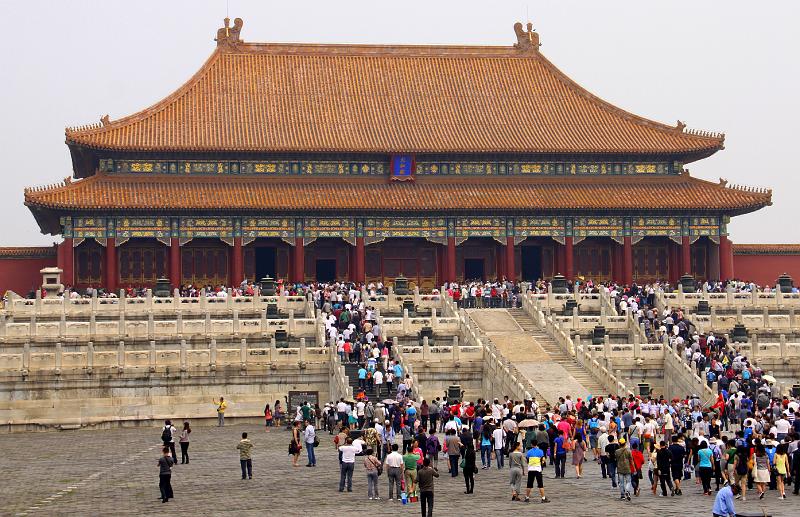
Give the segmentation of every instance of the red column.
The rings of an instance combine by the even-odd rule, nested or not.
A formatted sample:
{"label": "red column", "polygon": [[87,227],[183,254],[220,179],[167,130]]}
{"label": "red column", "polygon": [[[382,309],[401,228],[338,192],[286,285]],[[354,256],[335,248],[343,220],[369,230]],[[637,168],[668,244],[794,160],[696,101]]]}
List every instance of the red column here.
{"label": "red column", "polygon": [[304,245],[302,237],[295,237],[294,260],[294,282],[301,283],[305,281],[305,273],[304,269],[305,263]]}
{"label": "red column", "polygon": [[[498,281],[506,277],[506,270],[505,272],[506,261],[505,246],[495,244],[495,270],[496,274],[495,276]],[[489,276],[487,273],[487,277]]]}
{"label": "red column", "polygon": [[515,252],[514,237],[509,235],[506,239],[505,256],[506,254],[506,278],[510,281],[514,282],[517,278],[515,268]]}
{"label": "red column", "polygon": [[685,274],[691,274],[691,251],[690,236],[682,236],[681,253],[681,269],[679,275],[679,277]]}
{"label": "red column", "polygon": [[115,238],[111,237],[106,239],[105,260],[104,268],[106,277],[105,282],[105,287],[108,292],[116,292],[117,288],[117,259]]}
{"label": "red column", "polygon": [[179,238],[174,237],[170,239],[169,264],[169,272],[171,287],[174,289],[180,288],[181,282],[181,255]]}
{"label": "red column", "polygon": [[678,246],[675,242],[670,240],[668,246],[668,271],[669,269],[668,281],[672,284],[678,281],[679,275],[679,253]]}
{"label": "red column", "polygon": [[720,279],[724,281],[732,279],[734,276],[732,245],[727,235],[721,235],[720,238],[719,251],[720,269]]}
{"label": "red column", "polygon": [[364,237],[356,237],[355,260],[355,282],[365,283],[365,248]]}
{"label": "red column", "polygon": [[559,243],[556,243],[555,248],[555,259],[556,261],[554,275],[559,274],[563,275],[565,271],[565,261],[564,246]]}
{"label": "red column", "polygon": [[565,262],[565,269],[563,274],[570,282],[573,278],[573,261],[574,257],[573,252],[573,237],[567,236],[565,239],[564,251],[565,257],[564,264]]}
{"label": "red column", "polygon": [[64,238],[63,242],[59,244],[58,255],[58,266],[62,271],[61,281],[64,286],[75,286],[74,267],[74,259],[73,238]]}
{"label": "red column", "polygon": [[236,286],[240,285],[244,278],[243,275],[243,260],[242,237],[234,237],[233,240],[232,273],[232,285]]}
{"label": "red column", "polygon": [[627,236],[623,238],[623,274],[624,278],[623,280],[625,284],[630,285],[633,283],[632,277],[633,275],[633,268],[632,245],[631,237]]}
{"label": "red column", "polygon": [[454,282],[456,279],[456,252],[455,237],[448,237],[447,242],[447,269],[447,282]]}
{"label": "red column", "polygon": [[616,282],[622,282],[624,278],[623,267],[623,247],[616,242],[614,242],[613,252],[612,267],[612,280]]}

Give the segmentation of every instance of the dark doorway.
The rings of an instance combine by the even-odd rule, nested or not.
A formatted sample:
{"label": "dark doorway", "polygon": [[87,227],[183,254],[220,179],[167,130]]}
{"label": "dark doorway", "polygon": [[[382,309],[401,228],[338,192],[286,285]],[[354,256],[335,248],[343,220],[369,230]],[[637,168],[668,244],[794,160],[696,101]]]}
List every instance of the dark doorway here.
{"label": "dark doorway", "polygon": [[336,280],[336,259],[316,259],[316,280],[319,282],[332,282]]}
{"label": "dark doorway", "polygon": [[272,247],[260,247],[255,249],[255,272],[256,278],[253,280],[258,281],[267,276],[272,278],[276,278],[276,248]]}
{"label": "dark doorway", "polygon": [[464,260],[464,280],[483,280],[485,276],[484,265],[484,259],[471,259],[469,258]]}
{"label": "dark doorway", "polygon": [[534,282],[542,278],[542,254],[541,247],[537,246],[522,246],[521,250],[522,268],[522,279],[525,281]]}

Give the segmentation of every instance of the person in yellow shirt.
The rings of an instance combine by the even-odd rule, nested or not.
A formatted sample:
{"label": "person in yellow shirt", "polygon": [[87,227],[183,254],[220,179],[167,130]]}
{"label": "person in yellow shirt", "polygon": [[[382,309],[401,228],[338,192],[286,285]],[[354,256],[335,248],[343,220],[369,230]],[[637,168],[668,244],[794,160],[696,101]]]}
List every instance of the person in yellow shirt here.
{"label": "person in yellow shirt", "polygon": [[215,404],[218,417],[218,426],[224,426],[224,415],[227,405],[223,397],[219,397],[219,401],[213,399],[213,403]]}

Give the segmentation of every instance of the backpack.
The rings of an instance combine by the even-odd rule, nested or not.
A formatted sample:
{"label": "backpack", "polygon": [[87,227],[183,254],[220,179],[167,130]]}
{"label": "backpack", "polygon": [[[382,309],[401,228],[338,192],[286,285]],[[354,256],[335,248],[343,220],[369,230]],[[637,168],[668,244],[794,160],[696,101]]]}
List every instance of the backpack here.
{"label": "backpack", "polygon": [[163,430],[161,435],[161,439],[164,444],[169,444],[172,440],[172,434],[171,430],[169,426],[165,426]]}

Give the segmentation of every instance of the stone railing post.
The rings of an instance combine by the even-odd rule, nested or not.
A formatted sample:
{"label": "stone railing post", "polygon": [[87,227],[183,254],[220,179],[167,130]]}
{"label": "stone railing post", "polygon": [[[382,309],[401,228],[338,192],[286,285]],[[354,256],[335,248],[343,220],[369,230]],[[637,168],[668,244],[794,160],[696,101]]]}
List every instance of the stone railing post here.
{"label": "stone railing post", "polygon": [[59,337],[63,338],[66,337],[67,332],[66,315],[67,314],[62,313],[60,314],[59,329]]}
{"label": "stone railing post", "polygon": [[239,312],[239,308],[234,308],[231,310],[232,318],[232,328],[234,336],[238,335],[240,331]]}
{"label": "stone railing post", "polygon": [[201,310],[206,311],[208,308],[207,298],[206,295],[205,288],[204,288],[200,290],[199,299],[199,303]]}
{"label": "stone railing post", "polygon": [[737,306],[736,309],[736,323],[738,324],[742,324],[742,308],[739,306]]}
{"label": "stone railing post", "polygon": [[726,287],[726,296],[727,304],[732,306],[735,302],[733,285],[729,283]]}
{"label": "stone railing post", "polygon": [[211,371],[216,371],[217,367],[217,343],[215,338],[210,339],[209,352],[209,364]]}
{"label": "stone railing post", "polygon": [[118,342],[118,352],[117,350],[118,355],[117,359],[118,367],[118,371],[120,372],[124,371],[126,360],[125,343],[123,339]]}
{"label": "stone railing post", "polygon": [[411,330],[410,329],[410,322],[409,313],[408,309],[403,309],[403,319],[402,326],[403,334],[405,335],[409,335]]}
{"label": "stone railing post", "polygon": [[460,350],[459,339],[458,335],[454,335],[452,339],[452,345],[451,349],[452,353],[452,359],[455,363],[460,359]]}
{"label": "stone railing post", "polygon": [[96,334],[96,313],[95,311],[91,311],[90,315],[89,328],[89,333],[90,339],[94,339],[94,338]]}
{"label": "stone railing post", "polygon": [[607,333],[604,337],[603,352],[603,357],[607,360],[609,359],[610,355],[611,347],[610,342],[610,338],[608,334]]}
{"label": "stone railing post", "polygon": [[36,289],[35,293],[34,304],[34,309],[33,313],[34,315],[38,315],[41,311],[41,291],[40,289]]}
{"label": "stone railing post", "polygon": [[149,343],[150,347],[149,354],[149,370],[151,373],[156,371],[156,344],[155,340],[150,340]]}
{"label": "stone railing post", "polygon": [[295,313],[294,309],[288,309],[288,322],[287,329],[289,335],[294,335],[296,332],[296,328]]}
{"label": "stone railing post", "polygon": [[147,316],[147,335],[150,340],[154,339],[155,334],[155,330],[154,315],[152,309],[148,309]]}
{"label": "stone railing post", "polygon": [[438,327],[438,319],[437,310],[434,306],[431,310],[431,325],[434,330]]}
{"label": "stone railing post", "polygon": [[151,311],[153,307],[153,296],[152,289],[146,289],[145,296],[146,303],[145,304],[146,309]]}
{"label": "stone railing post", "polygon": [[788,310],[789,312],[789,327],[794,329],[796,320],[795,317],[795,310],[794,306],[790,306]]}
{"label": "stone railing post", "polygon": [[779,337],[779,348],[780,358],[786,358],[787,350],[786,335],[784,334],[780,334]]}
{"label": "stone railing post", "polygon": [[232,288],[227,288],[226,291],[227,295],[225,300],[226,308],[230,309],[231,308],[233,307],[233,303]]}
{"label": "stone railing post", "polygon": [[180,372],[186,372],[188,368],[187,367],[187,343],[185,339],[181,339],[180,344]]}
{"label": "stone railing post", "polygon": [[762,309],[762,313],[763,327],[766,328],[772,328],[772,326],[770,320],[770,316],[769,309],[766,305]]}
{"label": "stone railing post", "polygon": [[97,312],[98,305],[97,290],[93,288],[92,293],[90,305],[90,310],[93,314],[96,310]]}
{"label": "stone railing post", "polygon": [[[121,340],[127,335],[126,328],[126,314],[124,310],[121,310],[118,314],[118,335]],[[126,303],[122,300],[119,301],[120,305]]]}
{"label": "stone railing post", "polygon": [[415,306],[419,306],[421,302],[420,297],[419,288],[415,287],[413,291],[414,299],[414,304]]}
{"label": "stone railing post", "polygon": [[633,352],[634,360],[637,360],[641,358],[641,352],[642,354],[640,335],[636,333],[633,340]]}
{"label": "stone railing post", "polygon": [[63,356],[63,346],[60,341],[56,343],[55,356],[55,375],[61,375]]}
{"label": "stone railing post", "polygon": [[28,335],[30,339],[36,339],[37,331],[37,317],[36,313],[31,313],[28,331]]}
{"label": "stone railing post", "polygon": [[585,364],[585,360],[584,356],[585,350],[582,349],[581,344],[581,338],[580,334],[575,334],[573,338],[573,342],[575,349],[577,362],[582,366]]}
{"label": "stone railing post", "polygon": [[87,373],[91,374],[93,370],[94,358],[94,345],[93,341],[89,341],[87,345],[86,369]]}
{"label": "stone railing post", "polygon": [[429,340],[428,336],[424,336],[422,342],[422,357],[423,361],[429,361],[431,352],[430,347]]}
{"label": "stone railing post", "polygon": [[23,346],[22,363],[22,370],[24,375],[28,375],[27,374],[30,368],[30,358],[31,354],[30,347],[30,342],[26,341]]}
{"label": "stone railing post", "polygon": [[209,311],[205,312],[205,320],[204,324],[205,334],[207,336],[211,335],[211,315]]}
{"label": "stone railing post", "polygon": [[755,307],[756,305],[757,307],[758,299],[758,294],[759,290],[755,289],[751,291],[750,304],[751,305]]}
{"label": "stone railing post", "polygon": [[580,327],[578,312],[578,308],[574,307],[572,311],[572,328],[578,330]]}
{"label": "stone railing post", "polygon": [[178,309],[176,312],[176,332],[180,337],[183,333],[183,319],[182,310]]}
{"label": "stone railing post", "polygon": [[306,339],[303,337],[301,337],[300,340],[298,359],[298,361],[302,363],[306,362],[307,358],[307,350]]}
{"label": "stone railing post", "polygon": [[240,340],[240,366],[242,370],[246,370],[247,366],[248,352],[247,341],[245,337]]}
{"label": "stone railing post", "polygon": [[278,358],[278,355],[275,336],[274,335],[270,337],[269,354],[269,358],[270,362],[276,362]]}
{"label": "stone railing post", "polygon": [[754,362],[757,360],[760,353],[759,346],[758,334],[755,332],[753,332],[750,339],[751,347],[751,353],[749,359]]}
{"label": "stone railing post", "polygon": [[776,302],[776,306],[781,306],[783,303],[783,297],[784,299],[783,293],[779,284],[775,284]]}

